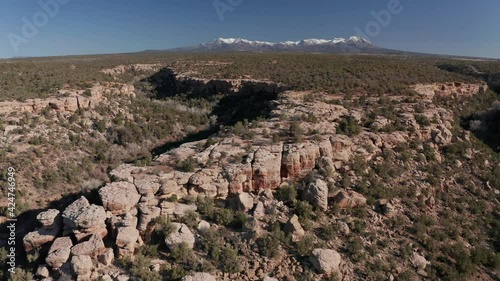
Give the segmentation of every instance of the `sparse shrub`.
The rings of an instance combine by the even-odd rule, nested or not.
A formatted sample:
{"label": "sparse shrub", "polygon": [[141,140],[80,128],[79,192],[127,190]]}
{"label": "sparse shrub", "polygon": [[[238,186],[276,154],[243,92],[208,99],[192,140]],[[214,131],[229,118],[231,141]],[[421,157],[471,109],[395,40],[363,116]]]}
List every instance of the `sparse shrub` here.
{"label": "sparse shrub", "polygon": [[297,252],[300,256],[306,256],[310,255],[315,246],[315,237],[311,235],[305,235],[298,240],[296,244],[296,248]]}
{"label": "sparse shrub", "polygon": [[288,185],[278,189],[275,194],[276,199],[285,203],[290,203],[295,201],[297,196],[297,191],[295,186],[292,185]]}

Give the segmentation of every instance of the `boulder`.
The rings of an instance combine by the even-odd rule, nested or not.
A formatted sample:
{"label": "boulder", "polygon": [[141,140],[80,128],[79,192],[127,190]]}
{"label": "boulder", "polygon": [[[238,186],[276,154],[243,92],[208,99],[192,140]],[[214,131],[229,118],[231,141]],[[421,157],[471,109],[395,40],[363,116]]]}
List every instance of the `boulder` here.
{"label": "boulder", "polygon": [[198,223],[197,230],[201,231],[210,229],[211,227],[210,223],[204,220],[202,220]]}
{"label": "boulder", "polygon": [[349,208],[353,208],[365,205],[367,200],[363,195],[353,191],[341,191],[336,194],[334,198],[334,199],[337,204],[338,204],[340,208],[344,209]]}
{"label": "boulder", "polygon": [[138,191],[141,195],[149,195],[154,196],[159,190],[161,186],[160,182],[159,181],[159,177],[156,175],[140,173],[141,174],[134,175],[134,183]]}
{"label": "boulder", "polygon": [[193,274],[186,276],[181,279],[181,281],[216,281],[216,278],[210,274],[208,273],[193,273]]}
{"label": "boulder", "polygon": [[111,265],[114,259],[114,252],[112,248],[106,248],[103,253],[101,253],[98,257],[98,261],[104,265],[107,266]]}
{"label": "boulder", "polygon": [[375,202],[375,207],[378,212],[388,217],[392,217],[394,215],[395,209],[395,208],[388,200],[384,199],[380,199]]}
{"label": "boulder", "polygon": [[71,266],[74,273],[79,276],[85,276],[90,275],[91,271],[92,271],[93,265],[92,260],[90,256],[82,255],[80,256],[73,256],[71,260]]}
{"label": "boulder", "polygon": [[40,247],[45,244],[53,241],[57,236],[60,230],[61,229],[51,229],[49,230],[41,228],[38,228],[38,229],[32,232],[30,232],[26,235],[24,236],[23,241],[24,248],[26,252],[30,252],[35,249]]}
{"label": "boulder", "polygon": [[48,211],[42,212],[37,215],[37,220],[41,223],[43,228],[49,230],[49,229],[60,228],[60,212],[57,210],[53,209],[49,209]]}
{"label": "boulder", "polygon": [[237,199],[238,208],[241,210],[244,210],[242,211],[247,212],[253,208],[254,204],[254,199],[251,194],[243,192],[243,193],[238,194]]}
{"label": "boulder", "polygon": [[90,204],[86,198],[82,196],[69,205],[64,211],[62,215],[65,228],[77,228],[78,224],[77,223],[77,218],[80,213],[85,209],[90,206]]}
{"label": "boulder", "polygon": [[45,261],[50,267],[54,268],[58,268],[62,267],[62,265],[68,261],[73,245],[72,241],[70,237],[60,237],[55,239],[49,250],[48,254]]}
{"label": "boulder", "polygon": [[339,272],[339,267],[341,260],[341,256],[337,251],[329,249],[321,249],[317,248],[319,249],[314,249],[309,259],[313,266],[320,272],[329,274],[335,272]]}
{"label": "boulder", "polygon": [[179,223],[172,223],[174,228],[174,231],[166,237],[165,241],[166,245],[170,248],[177,244],[184,243],[186,243],[191,249],[194,248],[195,238],[193,234],[187,225]]}
{"label": "boulder", "polygon": [[116,240],[116,245],[121,248],[127,247],[129,248],[133,248],[133,246],[138,240],[139,236],[139,232],[136,228],[132,227],[119,227],[118,230]]}
{"label": "boulder", "polygon": [[427,261],[425,257],[415,252],[414,251],[412,255],[410,258],[410,263],[416,268],[420,270],[425,270],[425,268],[431,263]]}
{"label": "boulder", "polygon": [[105,247],[102,238],[98,235],[95,234],[91,236],[89,240],[78,244],[71,248],[71,254],[74,256],[87,255],[95,259],[99,255],[105,251]]}
{"label": "boulder", "polygon": [[36,276],[43,278],[47,278],[51,275],[50,274],[49,270],[46,265],[39,265],[36,272]]}
{"label": "boulder", "polygon": [[307,187],[304,190],[303,195],[303,199],[309,202],[314,206],[324,211],[328,209],[328,186],[326,182],[321,179],[317,179],[313,182],[309,183]]}
{"label": "boulder", "polygon": [[136,205],[139,201],[141,196],[139,194],[134,184],[127,182],[115,182],[108,184],[99,190],[99,194],[105,208],[107,210],[114,214],[122,214],[127,212],[136,207]]}
{"label": "boulder", "polygon": [[296,241],[300,239],[301,237],[305,235],[305,232],[300,223],[297,215],[293,215],[284,226],[284,231],[287,233],[292,234],[292,240]]}

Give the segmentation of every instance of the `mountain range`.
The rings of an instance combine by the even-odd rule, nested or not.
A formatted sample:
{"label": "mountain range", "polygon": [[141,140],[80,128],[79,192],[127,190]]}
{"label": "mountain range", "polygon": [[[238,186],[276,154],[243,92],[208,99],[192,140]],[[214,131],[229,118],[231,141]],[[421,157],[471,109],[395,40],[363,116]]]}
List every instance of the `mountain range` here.
{"label": "mountain range", "polygon": [[380,47],[372,43],[366,39],[358,36],[354,36],[347,38],[335,38],[330,40],[324,39],[306,39],[298,41],[273,42],[259,41],[255,41],[239,38],[219,38],[209,42],[197,45],[178,48],[166,50],[166,51],[183,52],[237,52],[241,51],[252,52],[313,52],[336,53],[388,53],[399,52]]}

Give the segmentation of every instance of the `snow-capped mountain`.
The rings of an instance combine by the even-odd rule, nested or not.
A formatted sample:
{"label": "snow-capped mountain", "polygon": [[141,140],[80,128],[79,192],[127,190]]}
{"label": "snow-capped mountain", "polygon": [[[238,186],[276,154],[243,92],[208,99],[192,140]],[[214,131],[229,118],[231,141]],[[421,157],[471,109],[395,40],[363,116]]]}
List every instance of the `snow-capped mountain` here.
{"label": "snow-capped mountain", "polygon": [[331,40],[321,39],[308,39],[297,41],[273,42],[255,41],[239,38],[219,38],[207,43],[200,44],[200,45],[174,49],[173,51],[186,51],[209,52],[234,51],[270,52],[284,52],[288,51],[297,52],[314,52],[349,53],[365,52],[374,53],[382,52],[386,50],[373,44],[368,40],[358,36],[353,36],[348,38],[335,38]]}

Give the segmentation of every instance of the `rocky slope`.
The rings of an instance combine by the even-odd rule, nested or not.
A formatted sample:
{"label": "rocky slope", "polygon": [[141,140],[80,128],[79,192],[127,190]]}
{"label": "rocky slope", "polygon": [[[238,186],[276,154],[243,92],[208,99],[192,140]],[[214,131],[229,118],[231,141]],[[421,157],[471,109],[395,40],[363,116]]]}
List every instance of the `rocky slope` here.
{"label": "rocky slope", "polygon": [[[173,221],[160,244],[170,256],[180,244],[196,252],[200,260],[210,260],[204,253],[210,230],[224,238],[224,249],[236,248],[239,270],[225,270],[228,263],[223,261],[210,273],[194,273],[181,280],[294,280],[298,276],[310,276],[311,280],[375,280],[373,276],[365,275],[378,261],[377,278],[405,280],[419,280],[429,277],[430,267],[422,247],[412,243],[413,236],[395,225],[397,221],[417,220],[405,200],[424,202],[417,213],[435,216],[441,211],[439,189],[448,190],[452,184],[445,179],[430,184],[421,179],[428,177],[429,172],[418,169],[412,159],[421,157],[425,163],[446,163],[442,148],[454,143],[468,142],[469,133],[454,134],[454,112],[433,103],[436,98],[452,99],[487,91],[487,85],[454,83],[414,86],[415,97],[389,96],[384,98],[355,96],[350,100],[322,93],[291,91],[269,82],[238,80],[205,80],[177,74],[169,93],[175,95],[176,91],[208,95],[219,92],[229,95],[264,92],[277,94],[268,118],[238,122],[207,139],[185,143],[155,157],[150,166],[123,164],[109,172],[111,182],[100,188],[94,203],[83,196],[63,210],[49,210],[38,215],[39,227],[24,237],[24,248],[29,254],[38,249],[48,248],[37,274],[45,280],[60,276],[72,276],[80,280],[126,280],[129,274],[112,262],[116,259],[135,258],[145,244],[153,242],[159,219],[165,215]],[[370,162],[378,172],[387,162],[406,167],[383,178],[386,194],[406,192],[403,188],[411,188],[414,198],[374,196],[375,181],[368,182],[369,189],[356,187],[366,183],[364,176],[369,169],[365,164]],[[295,247],[277,246],[278,255],[271,258],[259,245],[274,233],[273,225],[281,225]],[[215,208],[239,210],[243,217],[240,228],[230,227],[216,212],[215,219],[207,212],[204,198],[215,198]],[[156,274],[165,268],[173,270],[170,262],[154,259],[148,261],[147,274]],[[408,143],[414,143],[416,152],[403,162],[394,159]],[[282,190],[298,192],[303,201],[291,203],[284,199]],[[308,218],[298,207],[311,204],[318,213]],[[324,226],[333,225],[335,235],[326,237],[316,231],[328,229]],[[369,247],[386,243],[363,262]],[[307,252],[297,254],[306,239],[313,244]],[[406,255],[393,253],[401,251],[399,243],[409,246]],[[402,279],[406,275],[416,279]],[[464,164],[457,160],[457,167]]]}

